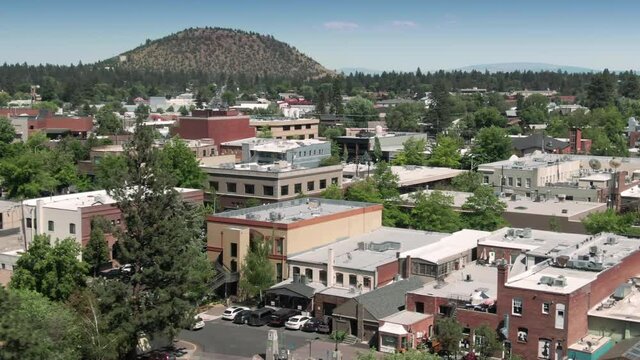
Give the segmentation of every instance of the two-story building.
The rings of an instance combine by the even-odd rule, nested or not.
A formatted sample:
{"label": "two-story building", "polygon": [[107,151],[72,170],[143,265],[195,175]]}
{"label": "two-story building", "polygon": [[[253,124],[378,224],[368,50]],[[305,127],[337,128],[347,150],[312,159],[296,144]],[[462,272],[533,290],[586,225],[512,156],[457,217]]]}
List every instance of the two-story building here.
{"label": "two-story building", "polygon": [[250,125],[256,129],[256,133],[258,133],[263,129],[269,129],[273,138],[276,139],[318,139],[318,129],[319,119],[306,118],[292,119],[287,118],[277,119],[271,118],[265,119],[255,118],[251,118]]}

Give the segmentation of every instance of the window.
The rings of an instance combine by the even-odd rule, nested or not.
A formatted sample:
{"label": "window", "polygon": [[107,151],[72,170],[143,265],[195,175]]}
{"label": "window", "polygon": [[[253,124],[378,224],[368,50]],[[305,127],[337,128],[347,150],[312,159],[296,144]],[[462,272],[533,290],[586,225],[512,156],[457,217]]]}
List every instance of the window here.
{"label": "window", "polygon": [[283,277],[283,270],[282,263],[278,262],[277,264],[276,262],[276,277],[278,282],[282,281]]}
{"label": "window", "polygon": [[292,268],[293,275],[300,275],[300,267],[296,267],[298,266]]}
{"label": "window", "polygon": [[538,358],[545,359],[551,359],[551,340],[547,339],[540,338],[538,342]]}
{"label": "window", "polygon": [[319,188],[321,189],[325,189],[326,187],[326,179],[321,179],[319,182]]}
{"label": "window", "polygon": [[514,177],[508,177],[508,184],[509,186],[513,186],[514,183],[513,178]]}
{"label": "window", "polygon": [[237,257],[238,255],[238,247],[237,243],[231,243],[230,246],[230,256],[233,257]]}
{"label": "window", "polygon": [[76,234],[76,225],[74,223],[70,223],[69,226],[69,233],[72,234]]}
{"label": "window", "polygon": [[526,178],[525,181],[525,186],[526,188],[530,188],[531,186],[531,180],[530,178]]}
{"label": "window", "polygon": [[234,259],[233,258],[230,262],[230,268],[231,272],[235,272],[239,271],[237,269],[237,261]]}
{"label": "window", "polygon": [[327,272],[324,270],[320,270],[319,273],[319,279],[321,283],[326,284],[327,282]]}
{"label": "window", "polygon": [[216,181],[210,181],[209,184],[210,189],[217,191],[218,191],[219,187],[219,183]]}
{"label": "window", "polygon": [[282,185],[281,188],[281,195],[288,195],[289,193],[289,186],[287,185]]}
{"label": "window", "polygon": [[349,275],[349,286],[357,287],[357,276],[352,274],[353,275]]}
{"label": "window", "polygon": [[336,273],[336,280],[335,284],[339,286],[343,286],[344,284],[343,274],[341,273]]}
{"label": "window", "polygon": [[294,185],[294,193],[298,194],[302,192],[302,184],[300,183],[298,183]]}
{"label": "window", "polygon": [[52,221],[48,221],[48,230],[50,231],[54,231],[54,222]]}
{"label": "window", "polygon": [[529,329],[520,327],[518,328],[517,337],[517,341],[522,343],[526,343],[527,342],[528,334],[528,330]]}
{"label": "window", "polygon": [[306,124],[306,129],[311,129],[311,124]]}
{"label": "window", "polygon": [[315,188],[315,182],[313,181],[308,181],[307,184],[307,191],[313,191]]}
{"label": "window", "polygon": [[513,298],[512,301],[512,314],[515,315],[521,316],[522,315],[523,307],[522,299],[518,298]]}
{"label": "window", "polygon": [[202,153],[202,157],[206,157],[206,150],[203,150]]}
{"label": "window", "polygon": [[309,134],[308,138],[310,139],[314,139],[315,138],[314,134]]}
{"label": "window", "polygon": [[555,328],[558,329],[564,329],[565,305],[563,304],[556,304],[555,307],[556,316],[555,317]]}
{"label": "window", "polygon": [[290,130],[290,126],[283,126],[283,131],[289,131]]}
{"label": "window", "polygon": [[331,179],[331,183],[334,184],[338,184],[338,179],[337,177],[334,177]]}
{"label": "window", "polygon": [[550,308],[550,303],[543,303],[542,306],[542,313],[545,314],[549,314]]}
{"label": "window", "polygon": [[263,186],[263,194],[266,196],[273,196],[274,194],[274,187],[272,186]]}
{"label": "window", "polygon": [[237,191],[236,188],[236,184],[234,183],[227,182],[226,184],[227,188],[227,192],[235,193]]}
{"label": "window", "polygon": [[442,315],[447,315],[449,311],[449,307],[446,305],[439,305],[438,309],[438,313]]}
{"label": "window", "polygon": [[381,346],[396,349],[397,347],[397,336],[393,335],[382,335],[381,338]]}
{"label": "window", "polygon": [[489,184],[489,176],[484,176],[483,179],[483,183],[485,184]]}
{"label": "window", "polygon": [[522,178],[518,177],[517,180],[516,185],[517,187],[521,187],[522,185]]}
{"label": "window", "polygon": [[305,270],[305,275],[307,279],[307,281],[311,282],[313,279],[313,269],[308,268],[306,269]]}
{"label": "window", "polygon": [[416,302],[415,305],[415,311],[418,313],[424,313],[424,303],[422,302]]}
{"label": "window", "polygon": [[295,125],[294,128],[296,130],[300,130],[302,129],[302,125]]}
{"label": "window", "polygon": [[363,277],[363,287],[366,289],[371,289],[371,278],[369,277]]}
{"label": "window", "polygon": [[26,218],[26,227],[28,228],[32,228],[32,218]]}
{"label": "window", "polygon": [[244,187],[244,192],[247,194],[254,194],[255,192],[255,186],[252,184],[245,184]]}
{"label": "window", "polygon": [[274,245],[275,250],[275,254],[280,255],[284,254],[283,253],[283,238],[276,238],[275,241],[275,247]]}

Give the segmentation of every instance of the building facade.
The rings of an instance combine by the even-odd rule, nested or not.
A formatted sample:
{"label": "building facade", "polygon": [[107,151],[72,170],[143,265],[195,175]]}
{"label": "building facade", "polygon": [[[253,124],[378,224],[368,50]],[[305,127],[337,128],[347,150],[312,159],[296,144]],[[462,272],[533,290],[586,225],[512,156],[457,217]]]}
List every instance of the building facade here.
{"label": "building facade", "polygon": [[296,139],[300,140],[305,139],[318,139],[318,129],[319,119],[304,118],[298,119],[263,119],[251,118],[250,125],[256,129],[256,133],[260,132],[262,128],[268,128],[270,131],[274,139]]}
{"label": "building facade", "polygon": [[212,139],[219,151],[219,145],[225,142],[241,139],[255,137],[255,129],[250,126],[250,121],[249,116],[243,115],[236,110],[217,110],[206,109],[202,110],[193,110],[190,116],[179,117],[177,125],[172,131],[184,139],[192,139],[196,140],[205,138]]}

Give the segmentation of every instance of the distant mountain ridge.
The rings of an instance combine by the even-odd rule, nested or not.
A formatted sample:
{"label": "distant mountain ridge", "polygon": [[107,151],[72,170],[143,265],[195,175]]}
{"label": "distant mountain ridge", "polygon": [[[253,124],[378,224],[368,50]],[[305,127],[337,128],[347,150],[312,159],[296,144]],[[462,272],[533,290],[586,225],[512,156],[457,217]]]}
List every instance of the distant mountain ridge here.
{"label": "distant mountain ridge", "polygon": [[545,63],[521,62],[515,62],[511,63],[505,63],[483,64],[466,66],[454,69],[454,70],[467,71],[479,71],[483,72],[488,71],[493,73],[496,72],[530,71],[538,72],[541,71],[552,71],[554,72],[559,70],[563,72],[572,73],[583,73],[596,72],[601,70],[597,70],[583,67],[551,64]]}
{"label": "distant mountain ridge", "polygon": [[344,67],[336,70],[338,73],[342,73],[346,75],[357,73],[361,73],[365,75],[378,75],[382,73],[383,71],[365,68],[355,67]]}
{"label": "distant mountain ridge", "polygon": [[272,36],[238,30],[206,27],[207,28],[190,28],[156,40],[148,40],[145,44],[107,60],[102,63],[122,68],[163,72],[199,72],[215,74],[243,75],[248,77],[265,76],[292,78],[313,78],[334,74],[311,58],[303,54],[293,47],[276,39]]}

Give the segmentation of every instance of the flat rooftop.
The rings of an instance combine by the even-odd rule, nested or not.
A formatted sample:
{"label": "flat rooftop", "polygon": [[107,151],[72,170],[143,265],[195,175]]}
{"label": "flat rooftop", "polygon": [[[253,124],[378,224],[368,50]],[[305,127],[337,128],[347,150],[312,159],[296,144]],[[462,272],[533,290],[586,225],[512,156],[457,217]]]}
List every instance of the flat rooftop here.
{"label": "flat rooftop", "polygon": [[407,165],[405,166],[391,166],[391,171],[398,176],[398,184],[401,186],[409,186],[419,184],[434,182],[446,179],[450,179],[462,173],[466,172],[466,170],[453,169],[449,168],[436,167],[418,166]]}
{"label": "flat rooftop", "polygon": [[2,212],[20,205],[20,203],[18,202],[4,200],[0,200],[0,212]]}
{"label": "flat rooftop", "polygon": [[532,169],[549,167],[571,162],[576,162],[579,160],[571,158],[574,155],[563,155],[543,153],[538,151],[526,156],[518,157],[514,155],[510,159],[489,163],[479,165],[478,170],[480,172],[485,172],[488,170],[492,170],[504,168],[505,169]]}
{"label": "flat rooftop", "polygon": [[579,178],[580,181],[608,181],[612,179],[613,174],[609,173],[596,173],[591,175]]}
{"label": "flat rooftop", "polygon": [[626,190],[621,192],[621,197],[626,198],[633,198],[637,199],[640,198],[640,185],[636,185]]}
{"label": "flat rooftop", "polygon": [[251,150],[255,151],[264,152],[283,153],[290,150],[316,145],[320,145],[328,142],[316,139],[305,139],[303,140],[277,140],[269,142],[259,143],[254,143]]}
{"label": "flat rooftop", "polygon": [[[87,207],[113,204],[117,202],[107,194],[106,190],[100,190],[96,191],[78,193],[53,196],[24,200],[22,205],[36,207],[39,200],[42,201],[43,208],[75,211],[80,208]],[[182,193],[184,192],[197,191],[196,189],[176,188],[176,191]]]}
{"label": "flat rooftop", "polygon": [[624,321],[638,323],[640,323],[640,291],[637,286],[631,286],[631,292],[624,299],[613,302],[614,301],[607,302],[607,299],[593,307],[588,313],[589,316],[599,317]]}
{"label": "flat rooftop", "polygon": [[212,215],[215,217],[238,219],[246,219],[250,220],[282,224],[291,224],[300,221],[330,215],[341,213],[356,209],[362,209],[368,207],[381,206],[377,204],[340,200],[321,199],[317,198],[311,199],[307,198],[305,199],[298,199],[243,209],[228,211]]}
{"label": "flat rooftop", "polygon": [[241,163],[237,164],[230,159],[232,161],[211,164],[211,162],[204,162],[199,166],[212,174],[216,171],[208,171],[205,169],[218,169],[223,171],[228,170],[234,172],[238,172],[275,173],[303,171],[318,173],[333,171],[341,173],[342,168],[341,165],[337,165],[318,167],[306,167],[298,165],[291,166],[291,163],[283,160],[270,164],[259,164],[255,162],[249,163]]}
{"label": "flat rooftop", "polygon": [[545,164],[554,163],[549,165],[555,165],[557,161],[561,162],[572,161],[579,161],[583,169],[590,169],[589,161],[596,159],[601,165],[601,169],[604,170],[611,168],[610,161],[614,159],[620,161],[620,166],[618,170],[634,170],[640,168],[640,158],[634,157],[624,157],[602,156],[587,155],[567,154],[552,154],[548,153],[542,154],[539,150],[521,157],[512,156],[510,159],[479,165],[479,171],[492,168],[495,169],[505,166],[505,169],[512,166],[515,161],[522,163],[525,167],[529,165],[535,167],[548,166]]}
{"label": "flat rooftop", "polygon": [[411,325],[417,322],[433,316],[432,314],[426,314],[414,312],[406,310],[402,310],[402,311],[386,317],[379,320],[383,321],[403,325]]}
{"label": "flat rooftop", "polygon": [[[598,272],[583,270],[556,267],[550,266],[546,261],[535,267],[531,270],[509,277],[505,286],[512,288],[516,288],[561,294],[569,294],[594,281],[598,277]],[[554,286],[546,284],[541,281],[543,277],[556,279],[561,277],[566,281],[566,286]]]}
{"label": "flat rooftop", "polygon": [[[282,125],[287,125],[287,123],[302,124],[313,123],[317,124],[321,120],[310,118],[257,118],[251,117],[250,122],[252,126],[258,125],[259,126],[265,125],[264,123],[276,123],[274,124],[282,123]],[[247,103],[246,101],[242,103]]]}
{"label": "flat rooftop", "polygon": [[[606,210],[606,203],[578,201],[571,201],[554,199],[537,202],[530,198],[519,196],[513,200],[507,196],[500,199],[506,204],[505,212],[530,214],[552,216],[573,218],[582,214],[586,214],[600,210]],[[442,193],[453,198],[453,207],[460,209],[469,197],[473,195],[472,193],[452,191],[441,191]],[[409,203],[413,203],[413,198],[417,192],[406,194],[401,195],[401,199]],[[428,195],[438,190],[422,190],[421,192]],[[637,195],[640,197],[640,188]]]}
{"label": "flat rooftop", "polygon": [[478,239],[488,236],[490,232],[476,230],[464,229],[448,235],[435,242],[412,250],[406,251],[400,254],[401,258],[409,256],[427,261],[436,264],[446,261],[450,258],[459,254],[470,250],[477,247]]}
{"label": "flat rooftop", "polygon": [[[481,292],[494,299],[497,297],[497,267],[477,264],[475,261],[467,264],[463,269],[453,272],[446,277],[443,282],[434,281],[426,284],[420,288],[409,292],[409,293],[452,299],[471,301],[471,297],[475,294]],[[468,274],[472,280],[467,280]]]}
{"label": "flat rooftop", "polygon": [[569,349],[572,350],[590,354],[594,353],[602,347],[606,345],[611,339],[607,337],[588,334],[580,339],[579,341],[569,346]]}
{"label": "flat rooftop", "polygon": [[334,267],[373,271],[379,266],[396,260],[396,253],[419,248],[427,244],[436,243],[450,235],[445,233],[429,232],[415,230],[386,227],[382,227],[368,233],[345,239],[288,257],[288,262],[300,262],[322,264],[328,264],[328,249],[334,249]]}

